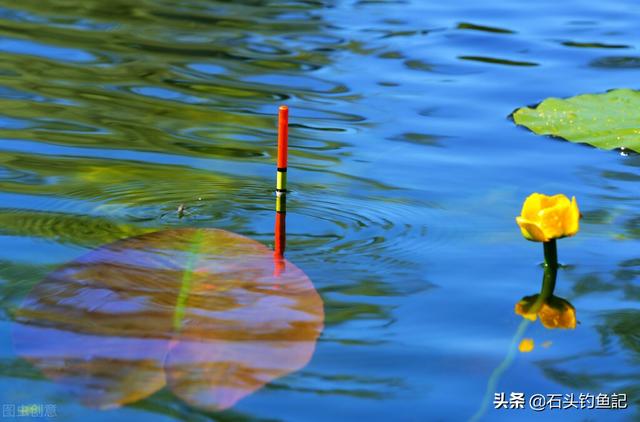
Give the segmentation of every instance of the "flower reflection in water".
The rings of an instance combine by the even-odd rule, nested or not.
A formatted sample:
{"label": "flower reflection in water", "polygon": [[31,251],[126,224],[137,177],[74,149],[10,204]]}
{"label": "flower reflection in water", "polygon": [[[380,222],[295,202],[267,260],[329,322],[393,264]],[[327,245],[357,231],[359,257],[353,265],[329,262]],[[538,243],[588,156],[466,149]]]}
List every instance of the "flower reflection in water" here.
{"label": "flower reflection in water", "polygon": [[[542,286],[538,294],[523,297],[515,306],[515,313],[523,317],[523,321],[519,325],[511,341],[506,357],[491,374],[480,408],[470,419],[470,421],[478,421],[486,414],[493,392],[495,392],[500,378],[509,367],[518,353],[531,353],[536,345],[533,339],[524,337],[529,326],[539,318],[543,326],[548,329],[562,328],[567,329],[576,329],[576,312],[574,306],[565,299],[552,295],[555,289],[557,273],[557,265],[545,265]],[[543,342],[543,347],[549,347],[550,342]]]}
{"label": "flower reflection in water", "polygon": [[574,306],[566,300],[562,298],[552,295],[545,299],[539,294],[523,297],[515,306],[515,313],[531,321],[535,321],[539,317],[542,324],[545,328],[550,329],[562,328],[567,329],[575,329],[576,325],[576,314]]}

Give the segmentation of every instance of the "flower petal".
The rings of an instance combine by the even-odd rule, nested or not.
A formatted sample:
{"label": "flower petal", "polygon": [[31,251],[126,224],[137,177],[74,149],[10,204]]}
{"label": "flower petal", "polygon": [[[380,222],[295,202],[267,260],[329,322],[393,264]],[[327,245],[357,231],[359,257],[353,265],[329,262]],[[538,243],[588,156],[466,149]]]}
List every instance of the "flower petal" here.
{"label": "flower petal", "polygon": [[580,214],[579,210],[575,196],[571,199],[571,204],[568,209],[565,216],[564,227],[564,236],[573,236],[578,232],[579,228],[579,224]]}
{"label": "flower petal", "polygon": [[538,193],[533,193],[527,197],[523,205],[521,213],[521,217],[531,221],[536,221],[537,215],[541,208],[541,201],[544,196]]}
{"label": "flower petal", "polygon": [[547,239],[559,238],[564,235],[564,217],[566,213],[566,207],[559,203],[551,207],[541,210],[539,214],[539,220],[538,224]]}
{"label": "flower petal", "polygon": [[570,205],[570,201],[566,195],[562,194],[557,194],[549,197],[547,207],[558,206],[563,207],[567,207]]}
{"label": "flower petal", "polygon": [[542,229],[537,223],[533,222],[521,217],[517,217],[516,220],[517,224],[520,226],[522,234],[525,238],[532,241],[545,242],[549,240]]}

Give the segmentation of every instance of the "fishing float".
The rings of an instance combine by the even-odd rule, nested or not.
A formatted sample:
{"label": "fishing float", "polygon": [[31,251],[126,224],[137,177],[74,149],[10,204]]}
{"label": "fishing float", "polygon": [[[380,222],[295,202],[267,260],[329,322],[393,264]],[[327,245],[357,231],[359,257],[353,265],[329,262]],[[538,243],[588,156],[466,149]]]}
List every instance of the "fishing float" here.
{"label": "fishing float", "polygon": [[276,217],[275,226],[274,255],[276,259],[283,259],[286,243],[286,204],[287,182],[288,141],[288,114],[289,108],[285,105],[279,106],[278,121],[277,163],[276,186]]}

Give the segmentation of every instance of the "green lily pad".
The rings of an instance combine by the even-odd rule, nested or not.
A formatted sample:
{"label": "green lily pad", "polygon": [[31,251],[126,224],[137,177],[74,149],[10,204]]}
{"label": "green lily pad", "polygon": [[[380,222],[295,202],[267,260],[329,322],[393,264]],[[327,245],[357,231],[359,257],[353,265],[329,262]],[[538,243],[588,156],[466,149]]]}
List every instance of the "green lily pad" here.
{"label": "green lily pad", "polygon": [[610,150],[620,148],[628,149],[640,153],[640,111],[640,91],[628,89],[617,89],[601,94],[585,94],[565,99],[549,98],[532,108],[528,107],[519,108],[512,115],[516,124],[524,126],[531,130],[536,134],[556,136],[575,143],[585,143],[601,149]]}

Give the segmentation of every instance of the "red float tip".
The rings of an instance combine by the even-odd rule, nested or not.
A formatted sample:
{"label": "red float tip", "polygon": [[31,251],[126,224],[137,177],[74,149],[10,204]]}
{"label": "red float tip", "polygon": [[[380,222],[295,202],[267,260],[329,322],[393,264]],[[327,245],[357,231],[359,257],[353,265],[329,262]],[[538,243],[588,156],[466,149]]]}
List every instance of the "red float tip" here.
{"label": "red float tip", "polygon": [[288,107],[285,105],[281,105],[279,108],[278,135],[278,152],[277,167],[282,169],[287,168],[288,148]]}

